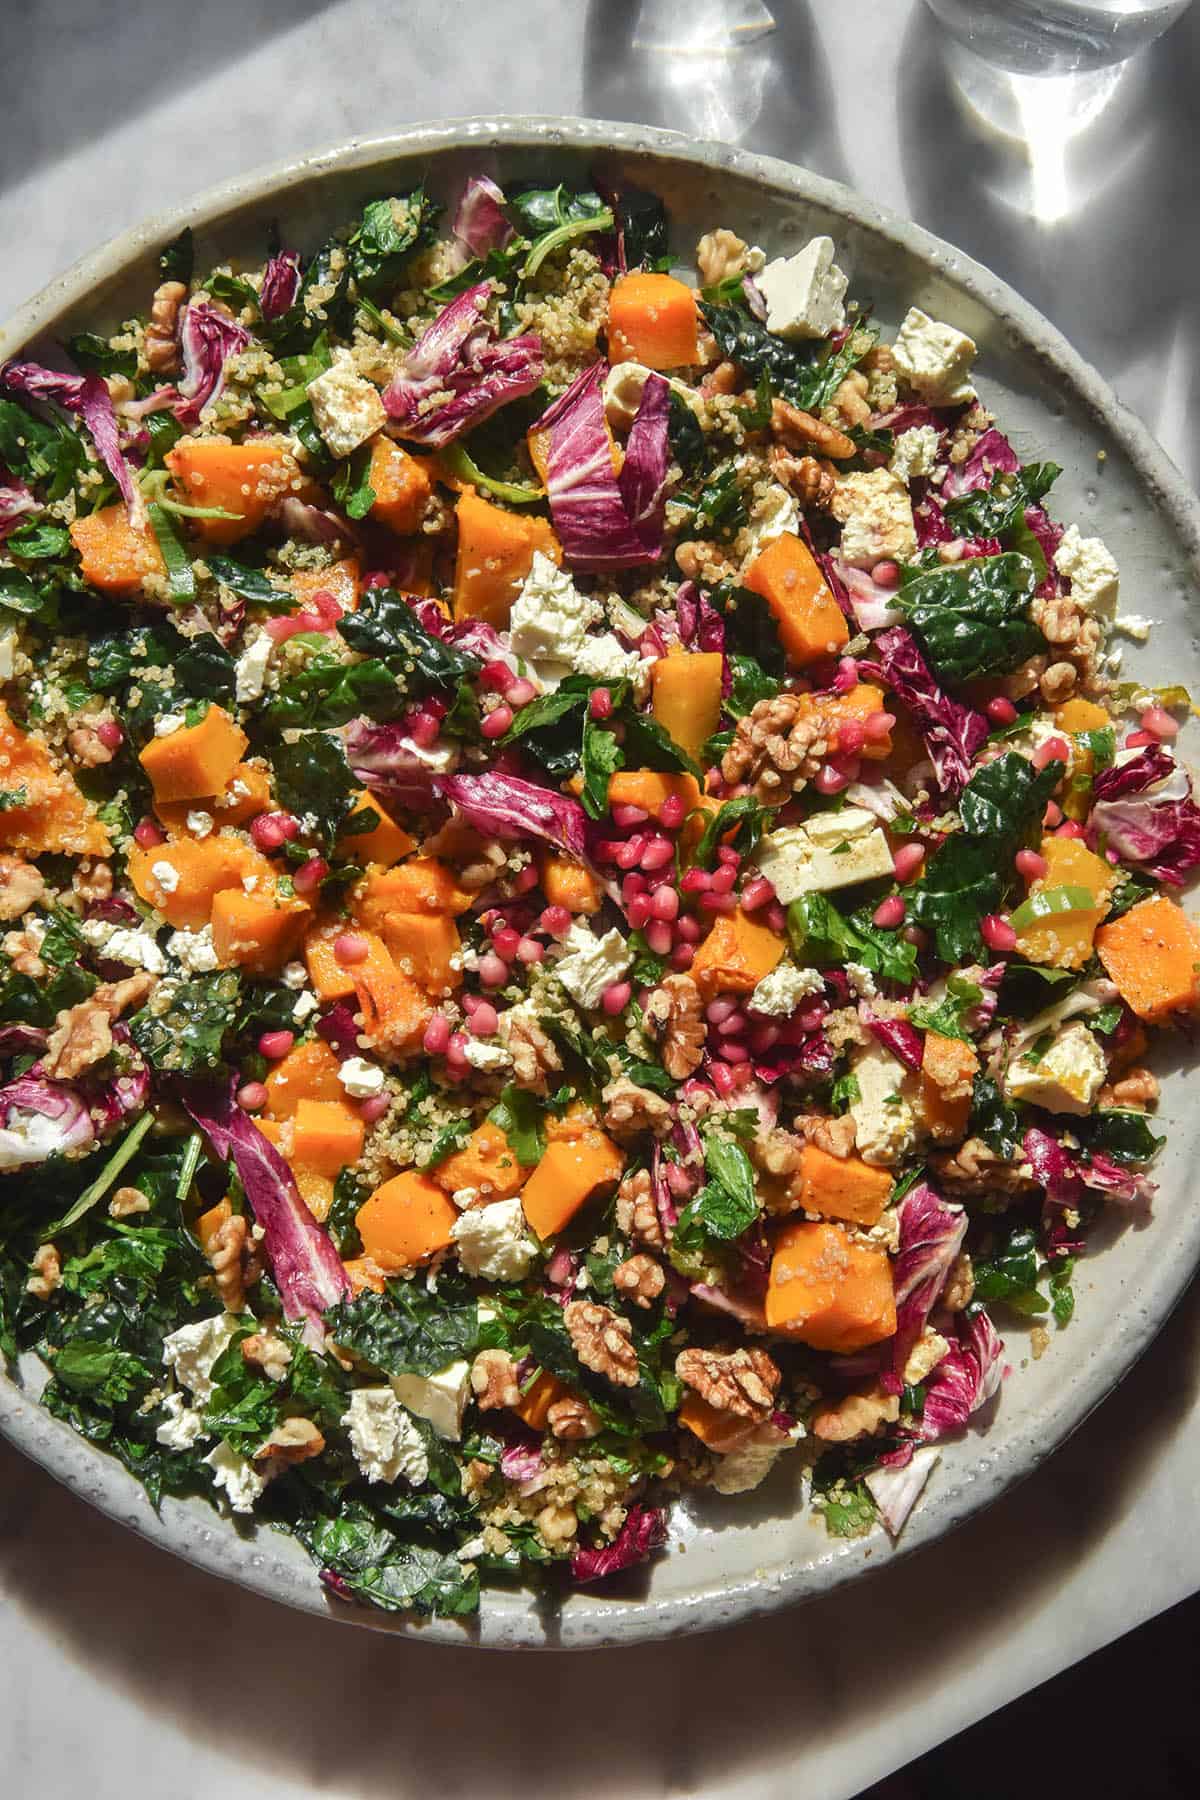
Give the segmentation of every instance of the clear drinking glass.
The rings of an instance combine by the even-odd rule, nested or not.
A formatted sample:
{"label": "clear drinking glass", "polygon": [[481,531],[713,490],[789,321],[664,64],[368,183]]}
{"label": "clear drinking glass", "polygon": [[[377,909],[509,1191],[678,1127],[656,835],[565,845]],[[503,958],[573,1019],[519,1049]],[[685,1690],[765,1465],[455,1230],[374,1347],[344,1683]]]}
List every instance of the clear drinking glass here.
{"label": "clear drinking glass", "polygon": [[933,13],[959,43],[993,65],[1023,75],[1084,74],[1123,62],[1154,41],[1186,11],[1191,0],[925,0]]}

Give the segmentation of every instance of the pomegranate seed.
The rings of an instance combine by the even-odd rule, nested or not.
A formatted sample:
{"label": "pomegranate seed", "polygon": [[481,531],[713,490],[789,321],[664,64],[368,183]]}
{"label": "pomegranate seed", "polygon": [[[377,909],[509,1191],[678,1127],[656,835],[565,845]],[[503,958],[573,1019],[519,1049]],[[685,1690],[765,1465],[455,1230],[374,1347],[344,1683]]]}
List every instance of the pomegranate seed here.
{"label": "pomegranate seed", "polygon": [[102,744],[111,751],[115,751],[125,739],[121,726],[114,721],[105,720],[96,727],[97,736]]}
{"label": "pomegranate seed", "polygon": [[627,981],[609,983],[604,989],[601,996],[602,1009],[610,1016],[615,1017],[625,1010],[632,998],[632,985]]}
{"label": "pomegranate seed", "polygon": [[877,586],[887,589],[893,589],[898,586],[901,578],[901,571],[899,566],[894,560],[884,559],[875,564],[871,572],[872,578]]}
{"label": "pomegranate seed", "polygon": [[487,952],[480,958],[477,971],[482,985],[491,988],[503,986],[509,979],[508,965],[495,952]]}
{"label": "pomegranate seed", "polygon": [[522,964],[531,965],[539,963],[544,959],[545,947],[536,939],[529,936],[523,936],[520,940],[517,947],[517,958]]}
{"label": "pomegranate seed", "polygon": [[826,764],[819,769],[814,779],[813,785],[820,794],[828,796],[841,792],[849,784],[851,777],[841,772],[830,764]]}
{"label": "pomegranate seed", "polygon": [[1081,839],[1085,836],[1084,827],[1075,821],[1071,820],[1065,820],[1062,824],[1057,827],[1054,835],[1063,838]]}
{"label": "pomegranate seed", "polygon": [[652,916],[652,901],[648,894],[643,893],[632,896],[627,905],[627,915],[629,923],[634,930],[642,930],[646,925]]}
{"label": "pomegranate seed", "polygon": [[270,814],[260,814],[250,822],[249,833],[254,844],[261,850],[268,852],[281,848],[285,840],[285,835],[277,816]]}
{"label": "pomegranate seed", "polygon": [[676,830],[682,825],[687,812],[686,804],[681,795],[671,794],[661,804],[658,814],[660,824],[667,830]]}
{"label": "pomegranate seed", "polygon": [[778,933],[782,933],[786,930],[787,919],[784,907],[777,900],[772,902],[765,910],[765,919],[770,929]]}
{"label": "pomegranate seed", "polygon": [[524,707],[537,697],[537,689],[532,682],[522,676],[510,681],[504,696],[511,708],[518,709]]}
{"label": "pomegranate seed", "polygon": [[839,660],[837,682],[840,691],[847,692],[851,691],[858,685],[859,677],[857,663],[853,657],[844,657]]}
{"label": "pomegranate seed", "polygon": [[263,1033],[260,1037],[258,1043],[259,1052],[269,1060],[281,1059],[291,1051],[295,1043],[295,1035],[291,1030],[282,1029]]}
{"label": "pomegranate seed", "polygon": [[690,943],[682,942],[676,944],[670,955],[670,965],[676,972],[685,972],[691,967],[695,954],[694,946]]}
{"label": "pomegranate seed", "polygon": [[737,1003],[730,999],[717,999],[706,1006],[704,1016],[708,1023],[718,1027],[737,1011]]}
{"label": "pomegranate seed", "polygon": [[344,965],[357,965],[366,960],[370,953],[369,943],[363,936],[352,933],[341,933],[334,941],[334,950],[335,960]]}
{"label": "pomegranate seed", "polygon": [[451,1035],[445,1052],[447,1063],[452,1070],[463,1071],[469,1066],[466,1054],[467,1039],[465,1033],[456,1032]]}
{"label": "pomegranate seed", "polygon": [[1003,696],[996,696],[986,703],[985,711],[990,720],[998,726],[1009,726],[1017,719],[1017,709],[1011,700]]}
{"label": "pomegranate seed", "polygon": [[811,1032],[820,1028],[825,1017],[827,1009],[822,1002],[805,1011],[799,1015],[798,1023],[803,1032]]}
{"label": "pomegranate seed", "polygon": [[895,878],[902,883],[911,880],[923,862],[926,854],[925,846],[919,843],[905,843],[896,849],[893,856],[893,866]]}
{"label": "pomegranate seed", "polygon": [[648,840],[645,835],[640,833],[634,835],[619,846],[615,858],[618,867],[626,871],[634,869],[640,861]]}
{"label": "pomegranate seed", "polygon": [[477,1037],[492,1037],[498,1028],[499,1016],[496,1009],[492,1003],[481,999],[473,1010],[470,1020],[470,1033]]}
{"label": "pomegranate seed", "polygon": [[1052,829],[1060,823],[1063,817],[1062,811],[1057,803],[1052,800],[1047,803],[1043,816],[1043,824],[1047,829]]}
{"label": "pomegranate seed", "polygon": [[698,943],[701,933],[699,921],[691,914],[684,914],[678,918],[675,926],[676,936],[680,941],[690,944]]}
{"label": "pomegranate seed", "polygon": [[550,936],[557,939],[565,935],[571,927],[572,916],[567,908],[556,904],[548,905],[542,912],[539,921],[540,928]]}
{"label": "pomegranate seed", "polygon": [[528,892],[537,886],[539,877],[537,866],[531,863],[523,868],[512,878],[510,885],[513,895],[518,896]]}
{"label": "pomegranate seed", "polygon": [[740,895],[740,902],[743,912],[752,912],[770,903],[775,897],[775,891],[772,883],[765,877],[760,875],[746,884]]}
{"label": "pomegranate seed", "polygon": [[663,884],[655,890],[651,902],[653,916],[657,919],[672,922],[679,916],[680,898],[678,891],[669,885]]}
{"label": "pomegranate seed", "polygon": [[449,1022],[445,1015],[439,1012],[433,1015],[426,1028],[423,1037],[423,1048],[430,1055],[440,1055],[445,1052],[450,1041],[451,1031]]}
{"label": "pomegranate seed", "polygon": [[733,1068],[734,1084],[735,1089],[748,1087],[754,1078],[754,1072],[749,1059],[745,1062],[739,1063]]}
{"label": "pomegranate seed", "polygon": [[685,872],[680,883],[680,889],[682,893],[706,893],[712,886],[712,876],[706,871],[698,867],[693,867]]}
{"label": "pomegranate seed", "polygon": [[717,859],[719,863],[728,865],[736,869],[740,866],[742,858],[740,852],[728,845],[722,845],[717,850]]}
{"label": "pomegranate seed", "polygon": [[1129,733],[1125,738],[1123,748],[1130,749],[1145,747],[1158,741],[1150,732],[1142,730]]}
{"label": "pomegranate seed", "polygon": [[865,724],[857,720],[845,720],[837,724],[837,748],[839,755],[855,755],[861,751],[866,740]]}
{"label": "pomegranate seed", "polygon": [[868,715],[862,723],[865,740],[870,743],[881,743],[886,739],[897,722],[896,716],[886,711],[878,711]]}
{"label": "pomegranate seed", "polygon": [[982,920],[981,933],[985,944],[991,949],[997,952],[1009,952],[1016,948],[1017,934],[1007,919],[997,914],[989,914]]}
{"label": "pomegranate seed", "polygon": [[727,864],[723,864],[713,872],[710,881],[710,889],[713,893],[722,895],[731,893],[736,883],[737,877],[737,871]]}
{"label": "pomegranate seed", "polygon": [[673,934],[671,924],[652,917],[645,926],[645,936],[647,945],[653,954],[663,957],[670,953],[673,943]]}
{"label": "pomegranate seed", "polygon": [[630,830],[649,821],[649,814],[645,809],[624,803],[616,803],[611,810],[614,823],[620,830]]}
{"label": "pomegranate seed", "polygon": [[747,1029],[746,1015],[739,1009],[735,1008],[716,1028],[719,1035],[723,1037],[737,1037]]}
{"label": "pomegranate seed", "polygon": [[1031,849],[1023,849],[1016,854],[1015,866],[1019,874],[1028,881],[1032,881],[1043,878],[1048,873],[1048,864],[1045,858]]}
{"label": "pomegranate seed", "polygon": [[1179,727],[1177,721],[1163,707],[1155,705],[1147,709],[1140,717],[1140,725],[1143,731],[1147,732],[1154,738],[1161,741],[1173,739],[1178,733]]}
{"label": "pomegranate seed", "polygon": [[730,912],[736,910],[736,901],[733,894],[710,891],[702,894],[700,898],[700,906],[703,912],[718,913]]}
{"label": "pomegranate seed", "polygon": [[165,834],[160,828],[155,821],[147,817],[142,819],[134,828],[133,835],[135,840],[141,848],[149,850],[157,847],[165,842]]}
{"label": "pomegranate seed", "polygon": [[712,1081],[718,1093],[723,1097],[732,1093],[734,1086],[733,1070],[729,1064],[720,1061],[712,1063],[710,1072]]}
{"label": "pomegranate seed", "polygon": [[480,728],[482,736],[490,740],[503,736],[511,727],[513,720],[513,710],[506,702],[502,702],[483,718]]}
{"label": "pomegranate seed", "polygon": [[263,1082],[254,1081],[243,1084],[238,1090],[236,1097],[238,1105],[246,1112],[259,1112],[267,1101],[268,1091]]}
{"label": "pomegranate seed", "polygon": [[494,951],[507,962],[511,962],[517,953],[521,934],[506,924],[501,922],[494,927],[491,934]]}
{"label": "pomegranate seed", "polygon": [[667,838],[657,838],[651,840],[644,851],[640,860],[641,867],[650,872],[662,870],[674,861],[674,847]]}
{"label": "pomegranate seed", "polygon": [[725,789],[723,778],[718,768],[712,767],[705,774],[705,792],[711,795],[722,793]]}
{"label": "pomegranate seed", "polygon": [[725,1062],[734,1064],[748,1062],[750,1055],[748,1048],[740,1042],[728,1041],[723,1041],[721,1048],[721,1057]]}
{"label": "pomegranate seed", "polygon": [[907,925],[904,929],[902,935],[906,941],[914,946],[920,953],[928,948],[930,940],[927,931],[916,925]]}
{"label": "pomegranate seed", "polygon": [[754,1054],[764,1054],[772,1048],[780,1039],[780,1026],[768,1020],[755,1023],[750,1029],[748,1040]]}
{"label": "pomegranate seed", "polygon": [[611,716],[613,709],[612,695],[608,688],[602,686],[595,689],[590,696],[589,709],[591,717],[596,720],[602,720]]}
{"label": "pomegranate seed", "polygon": [[902,925],[906,916],[906,904],[900,896],[894,895],[881,902],[872,915],[874,925],[884,929],[895,929]]}
{"label": "pomegranate seed", "polygon": [[503,694],[507,691],[513,679],[513,672],[508,663],[501,660],[495,660],[485,664],[479,677],[480,685],[485,689],[497,691]]}
{"label": "pomegranate seed", "polygon": [[296,891],[303,894],[314,891],[330,872],[328,861],[319,856],[313,856],[294,872],[293,883]]}
{"label": "pomegranate seed", "polygon": [[462,1007],[468,1018],[473,1014],[477,1007],[483,1003],[483,996],[475,993],[468,993],[462,996]]}
{"label": "pomegranate seed", "polygon": [[623,877],[621,888],[623,898],[627,900],[637,894],[643,894],[649,892],[650,884],[648,878],[642,873],[638,871],[633,871]]}
{"label": "pomegranate seed", "polygon": [[1063,738],[1055,736],[1048,739],[1035,750],[1032,758],[1033,766],[1041,771],[1052,761],[1056,760],[1066,763],[1070,761],[1070,748]]}
{"label": "pomegranate seed", "polygon": [[358,1108],[359,1115],[366,1124],[374,1124],[383,1118],[391,1108],[391,1096],[383,1093],[369,1097],[362,1101]]}

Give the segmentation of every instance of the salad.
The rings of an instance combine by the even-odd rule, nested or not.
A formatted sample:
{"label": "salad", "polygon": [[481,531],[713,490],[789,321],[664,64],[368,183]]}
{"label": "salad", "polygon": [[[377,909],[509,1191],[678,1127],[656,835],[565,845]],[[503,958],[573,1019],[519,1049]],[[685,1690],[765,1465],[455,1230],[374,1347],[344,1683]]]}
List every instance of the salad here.
{"label": "salad", "polygon": [[1103,542],[1052,518],[1053,463],[1023,460],[974,389],[972,340],[914,306],[890,335],[849,288],[828,237],[775,257],[719,226],[679,265],[661,201],[642,191],[502,190],[474,176],[446,215],[421,191],[377,199],[326,244],[199,272],[188,232],[165,247],[146,316],[68,340],[58,368],[11,360],[0,374],[0,1341],[46,1365],[42,1404],[163,1496],[193,1494],[297,1537],[333,1596],[399,1611],[468,1615],[490,1582],[593,1583],[662,1552],[674,1495],[736,1496],[787,1470],[829,1533],[901,1532],[949,1437],[985,1422],[1008,1370],[1001,1333],[1020,1330],[1037,1357],[1071,1321],[1074,1272],[1100,1216],[1146,1208],[1157,1146],[1148,1037],[1195,1014],[1200,936],[1178,899],[1200,856],[1200,812],[1173,746],[1189,697],[1119,681],[1119,574]]}

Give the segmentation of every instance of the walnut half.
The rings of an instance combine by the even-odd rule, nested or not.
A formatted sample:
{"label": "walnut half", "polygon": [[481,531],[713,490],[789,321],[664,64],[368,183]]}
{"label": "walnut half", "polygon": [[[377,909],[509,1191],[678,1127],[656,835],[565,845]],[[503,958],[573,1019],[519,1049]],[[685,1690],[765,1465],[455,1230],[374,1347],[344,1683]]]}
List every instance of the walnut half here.
{"label": "walnut half", "polygon": [[765,1350],[740,1348],[730,1353],[690,1348],[682,1351],[676,1359],[675,1371],[680,1380],[694,1389],[714,1408],[761,1423],[770,1416],[781,1377],[780,1370]]}
{"label": "walnut half", "polygon": [[577,1356],[584,1366],[619,1386],[636,1387],[640,1379],[636,1351],[632,1342],[632,1327],[609,1308],[595,1302],[572,1301],[564,1309],[563,1318]]}

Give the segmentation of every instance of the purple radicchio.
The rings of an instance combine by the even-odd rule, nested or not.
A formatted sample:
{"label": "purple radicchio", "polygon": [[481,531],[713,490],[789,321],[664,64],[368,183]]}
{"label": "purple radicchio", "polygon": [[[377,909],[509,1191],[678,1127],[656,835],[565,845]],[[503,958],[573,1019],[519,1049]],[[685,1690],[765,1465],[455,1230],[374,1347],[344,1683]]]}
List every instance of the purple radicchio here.
{"label": "purple radicchio", "polygon": [[360,1052],[358,1040],[360,1032],[354,1009],[344,1000],[339,1000],[320,1017],[315,1026],[316,1035],[332,1048],[339,1061],[358,1056]]}
{"label": "purple radicchio", "polygon": [[875,1015],[865,1004],[859,1008],[861,1018],[879,1042],[898,1060],[913,1072],[922,1068],[924,1040],[916,1028],[906,1020],[898,1018],[886,1018]]}
{"label": "purple radicchio", "polygon": [[357,719],[347,724],[343,731],[343,745],[348,765],[356,777],[369,789],[419,812],[429,812],[437,796],[431,783],[428,756],[409,734],[402,723],[373,723],[365,719]]}
{"label": "purple radicchio", "polygon": [[879,586],[868,571],[852,567],[844,562],[838,554],[832,552],[829,558],[832,571],[846,592],[850,609],[860,631],[870,632],[899,624],[904,615],[895,604],[895,589]]}
{"label": "purple radicchio", "polygon": [[351,1286],[330,1237],[314,1218],[297,1189],[293,1175],[279,1153],[234,1099],[235,1082],[223,1091],[195,1086],[184,1093],[184,1105],[222,1160],[232,1159],[257,1223],[264,1230],[263,1245],[287,1318],[307,1320],[305,1335],[314,1345],[323,1341],[323,1311],[352,1294]]}
{"label": "purple radicchio", "polygon": [[510,401],[531,392],[543,378],[544,366],[540,339],[533,333],[497,341],[494,328],[482,315],[492,292],[489,282],[479,283],[456,297],[439,314],[404,359],[383,395],[384,405],[404,438],[440,449]]}
{"label": "purple radicchio", "polygon": [[900,1392],[904,1367],[946,1282],[951,1266],[962,1247],[968,1223],[964,1211],[947,1205],[927,1183],[921,1182],[904,1197],[899,1206],[899,1247],[892,1266],[898,1324],[893,1342],[892,1372],[883,1382],[891,1391]]}
{"label": "purple radicchio", "polygon": [[1158,879],[1174,886],[1182,885],[1185,876],[1200,865],[1200,810],[1193,801],[1190,777],[1159,744],[1145,746],[1133,760],[1101,771],[1096,777],[1093,790],[1095,801],[1089,822],[1124,861],[1141,866]]}
{"label": "purple radicchio", "polygon": [[33,399],[58,402],[65,410],[81,417],[101,459],[116,483],[134,521],[141,524],[146,518],[144,502],[135,482],[133,473],[121,450],[119,431],[112,402],[105,381],[98,375],[69,376],[30,362],[12,361],[0,368],[0,386]]}
{"label": "purple radicchio", "polygon": [[41,504],[27,486],[0,466],[0,543],[15,529],[22,517],[41,510]]}
{"label": "purple radicchio", "polygon": [[927,1445],[913,1452],[906,1446],[908,1453],[890,1464],[885,1463],[865,1475],[865,1483],[877,1506],[881,1520],[892,1539],[898,1538],[925,1486],[929,1476],[941,1453],[935,1446]]}
{"label": "purple radicchio", "polygon": [[265,268],[259,296],[259,310],[264,321],[271,321],[285,314],[295,301],[300,282],[300,255],[294,251],[281,251],[270,259]]}
{"label": "purple radicchio", "polygon": [[1084,1247],[1078,1226],[1078,1217],[1085,1195],[1076,1160],[1060,1142],[1039,1128],[1031,1128],[1024,1133],[1022,1149],[1034,1179],[1044,1192],[1042,1227],[1046,1249],[1053,1254],[1078,1254]]}
{"label": "purple radicchio", "polygon": [[504,212],[505,196],[499,186],[485,176],[472,175],[467,179],[455,213],[452,230],[455,238],[473,258],[485,258],[491,250],[503,250],[514,236],[514,230]]}
{"label": "purple radicchio", "polygon": [[628,436],[620,477],[614,473],[603,405],[603,366],[596,363],[584,371],[539,419],[536,430],[549,432],[546,484],[553,522],[568,562],[578,569],[602,571],[657,563],[661,555],[663,498],[670,454],[668,431],[669,383],[654,373],[645,380],[637,414]]}
{"label": "purple radicchio", "polygon": [[634,1505],[629,1508],[617,1538],[609,1545],[593,1549],[578,1548],[571,1556],[571,1576],[576,1583],[582,1585],[596,1581],[644,1562],[666,1542],[667,1532],[665,1508]]}
{"label": "purple radicchio", "polygon": [[548,1478],[546,1467],[542,1459],[540,1441],[523,1436],[506,1446],[501,1455],[500,1470],[504,1479],[514,1484],[523,1496],[533,1493],[545,1485]]}
{"label": "purple radicchio", "polygon": [[946,498],[957,498],[974,491],[989,488],[994,472],[1017,473],[1022,465],[1011,445],[1001,432],[993,428],[980,435],[966,461],[959,467],[951,465],[942,489]]}
{"label": "purple radicchio", "polygon": [[940,790],[945,798],[956,798],[969,779],[973,760],[986,741],[990,729],[985,715],[951,698],[937,683],[910,632],[904,626],[895,626],[873,640],[872,651],[887,687],[895,692],[916,721],[934,767]]}
{"label": "purple radicchio", "polygon": [[230,357],[244,349],[250,341],[250,332],[215,306],[203,301],[192,301],[184,311],[179,332],[184,364],[184,375],[178,387],[172,410],[179,423],[189,426],[198,423],[203,409],[218,398],[223,390],[225,366]]}
{"label": "purple radicchio", "polygon": [[679,586],[676,596],[676,616],[679,640],[685,647],[707,653],[723,653],[725,646],[724,620],[695,583],[688,581]]}
{"label": "purple radicchio", "polygon": [[1001,1361],[1003,1344],[985,1311],[980,1310],[965,1325],[960,1323],[958,1338],[925,1380],[925,1400],[919,1435],[927,1443],[935,1442],[962,1427],[998,1390],[1002,1374]]}
{"label": "purple radicchio", "polygon": [[43,1162],[52,1155],[60,1155],[89,1146],[96,1132],[87,1106],[73,1087],[26,1073],[0,1088],[0,1168],[7,1169]]}
{"label": "purple radicchio", "polygon": [[579,802],[534,783],[494,771],[478,775],[452,775],[435,778],[434,786],[441,797],[454,805],[478,831],[504,839],[533,837],[547,842],[580,860],[587,859],[586,817]]}
{"label": "purple radicchio", "polygon": [[112,1025],[112,1037],[128,1064],[110,1081],[87,1092],[89,1111],[97,1133],[103,1137],[111,1132],[127,1117],[144,1110],[150,1095],[150,1074],[147,1066],[134,1046],[127,1026],[119,1023]]}

